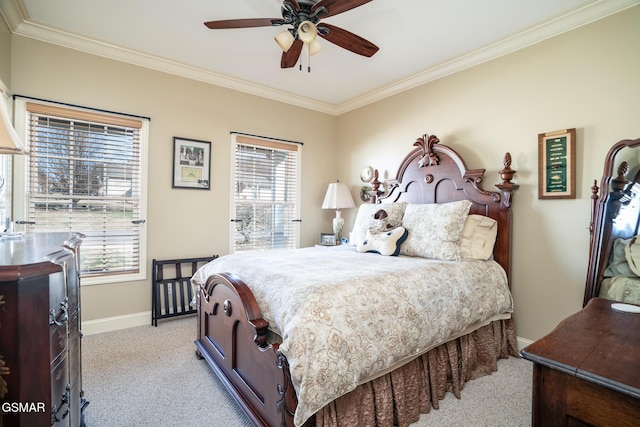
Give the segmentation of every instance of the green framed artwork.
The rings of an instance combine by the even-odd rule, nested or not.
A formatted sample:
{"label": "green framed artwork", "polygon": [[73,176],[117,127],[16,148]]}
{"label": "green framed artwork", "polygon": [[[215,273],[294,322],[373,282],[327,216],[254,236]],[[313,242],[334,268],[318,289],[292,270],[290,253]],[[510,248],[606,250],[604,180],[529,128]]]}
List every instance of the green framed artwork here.
{"label": "green framed artwork", "polygon": [[567,129],[538,134],[539,150],[539,186],[538,199],[576,199],[576,193],[575,187],[576,179],[576,160],[575,129]]}

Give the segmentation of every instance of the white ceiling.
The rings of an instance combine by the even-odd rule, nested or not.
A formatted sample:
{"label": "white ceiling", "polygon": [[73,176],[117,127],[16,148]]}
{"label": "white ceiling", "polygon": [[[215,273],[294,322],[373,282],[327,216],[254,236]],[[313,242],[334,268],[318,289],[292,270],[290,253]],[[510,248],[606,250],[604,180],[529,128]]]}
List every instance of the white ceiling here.
{"label": "white ceiling", "polygon": [[250,18],[281,18],[280,1],[274,0],[108,0],[0,0],[0,11],[14,33],[123,61],[251,93],[332,114],[339,114],[524,47],[638,4],[639,0],[374,0],[355,9],[327,18],[325,22],[342,27],[378,45],[381,49],[371,58],[361,57],[321,39],[323,50],[311,58],[311,73],[306,72],[306,56],[302,56],[304,68],[280,69],[281,51],[272,38],[285,27],[268,27],[216,30],[207,29],[202,23],[212,20]]}

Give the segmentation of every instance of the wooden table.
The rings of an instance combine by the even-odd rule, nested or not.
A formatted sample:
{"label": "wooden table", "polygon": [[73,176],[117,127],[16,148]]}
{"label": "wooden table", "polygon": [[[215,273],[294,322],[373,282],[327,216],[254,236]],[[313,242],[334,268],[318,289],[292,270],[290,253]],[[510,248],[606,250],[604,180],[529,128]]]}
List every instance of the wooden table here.
{"label": "wooden table", "polygon": [[604,426],[640,426],[640,314],[620,312],[610,308],[613,301],[593,297],[584,309],[562,321],[551,333],[523,349],[521,353],[524,358],[534,362],[532,426],[579,426],[583,425]]}

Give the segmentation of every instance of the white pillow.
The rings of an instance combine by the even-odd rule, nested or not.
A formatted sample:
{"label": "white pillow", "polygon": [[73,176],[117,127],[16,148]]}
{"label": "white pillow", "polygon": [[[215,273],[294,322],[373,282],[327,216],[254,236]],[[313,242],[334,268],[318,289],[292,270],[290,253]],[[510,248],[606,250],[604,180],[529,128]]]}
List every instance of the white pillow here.
{"label": "white pillow", "polygon": [[394,228],[402,225],[402,220],[407,204],[406,202],[400,202],[398,203],[364,204],[360,205],[349,240],[349,244],[353,245],[357,245],[363,242],[370,227],[375,226],[376,222],[373,216],[379,210],[384,210],[388,213],[387,222]]}
{"label": "white pillow", "polygon": [[474,259],[487,260],[491,258],[497,235],[497,221],[489,217],[477,214],[467,215],[461,237],[460,246],[460,255],[462,259]]}
{"label": "white pillow", "polygon": [[381,233],[372,233],[368,231],[363,242],[358,244],[356,248],[357,252],[372,252],[387,256],[397,256],[400,252],[400,248],[407,236],[407,230],[403,227],[396,227],[398,228]]}
{"label": "white pillow", "polygon": [[400,253],[404,255],[443,260],[460,260],[460,241],[462,232],[471,204],[469,200],[440,204],[408,204],[403,219],[403,226],[408,230],[409,234],[402,246]]}

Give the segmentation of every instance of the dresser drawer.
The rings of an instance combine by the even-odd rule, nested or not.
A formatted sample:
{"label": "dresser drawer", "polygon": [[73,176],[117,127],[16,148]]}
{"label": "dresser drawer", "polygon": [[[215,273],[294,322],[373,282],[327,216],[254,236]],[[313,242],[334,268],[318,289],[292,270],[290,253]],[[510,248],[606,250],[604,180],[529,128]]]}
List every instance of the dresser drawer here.
{"label": "dresser drawer", "polygon": [[567,377],[567,415],[573,418],[592,426],[610,426],[613,419],[617,427],[630,426],[637,426],[640,419],[640,400],[596,384],[573,377]]}
{"label": "dresser drawer", "polygon": [[51,411],[51,420],[53,426],[61,426],[69,424],[68,419],[70,411],[70,386],[68,382],[68,374],[69,372],[68,361],[65,354],[59,361],[59,363],[52,368],[51,375],[51,400],[52,404]]}

